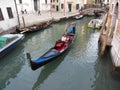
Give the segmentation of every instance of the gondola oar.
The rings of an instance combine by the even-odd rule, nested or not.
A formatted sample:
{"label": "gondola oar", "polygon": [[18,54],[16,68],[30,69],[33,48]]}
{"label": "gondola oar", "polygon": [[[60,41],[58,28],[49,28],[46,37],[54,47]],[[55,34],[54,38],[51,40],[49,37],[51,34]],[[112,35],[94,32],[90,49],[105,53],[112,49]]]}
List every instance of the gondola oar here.
{"label": "gondola oar", "polygon": [[66,24],[65,30],[65,34],[67,34],[68,31],[67,31],[70,25],[71,24]]}

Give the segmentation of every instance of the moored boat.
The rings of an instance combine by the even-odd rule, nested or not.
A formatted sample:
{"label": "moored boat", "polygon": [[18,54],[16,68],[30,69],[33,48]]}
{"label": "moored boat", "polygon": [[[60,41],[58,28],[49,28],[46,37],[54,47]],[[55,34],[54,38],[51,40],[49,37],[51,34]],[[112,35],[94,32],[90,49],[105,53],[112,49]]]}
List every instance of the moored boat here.
{"label": "moored boat", "polygon": [[34,25],[30,27],[22,28],[17,28],[16,30],[17,32],[22,34],[25,33],[33,32],[40,31],[50,26],[52,23],[53,22],[50,21],[43,23],[39,25]]}
{"label": "moored boat", "polygon": [[14,48],[15,48],[18,43],[24,38],[24,35],[22,34],[6,34],[1,36],[0,37],[0,58],[4,56],[5,55]]}
{"label": "moored boat", "polygon": [[62,38],[58,40],[52,48],[51,48],[44,54],[37,59],[33,61],[32,59],[31,61],[31,57],[30,53],[27,53],[27,58],[31,67],[32,70],[35,70],[51,61],[55,60],[53,59],[55,58],[62,54],[64,52],[70,47],[74,40],[76,36],[76,23],[72,23],[71,27],[70,27],[68,32],[61,37]]}
{"label": "moored boat", "polygon": [[83,15],[77,15],[74,17],[73,18],[77,20],[79,19],[82,19],[83,17]]}
{"label": "moored boat", "polygon": [[100,19],[94,19],[90,20],[90,22],[88,23],[88,27],[91,28],[93,28],[100,29],[102,25],[102,20]]}

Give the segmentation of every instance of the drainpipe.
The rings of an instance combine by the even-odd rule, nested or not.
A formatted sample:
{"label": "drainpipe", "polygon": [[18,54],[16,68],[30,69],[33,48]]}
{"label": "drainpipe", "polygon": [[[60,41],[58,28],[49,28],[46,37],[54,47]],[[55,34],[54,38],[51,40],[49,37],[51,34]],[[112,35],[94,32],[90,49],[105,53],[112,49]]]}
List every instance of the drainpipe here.
{"label": "drainpipe", "polygon": [[50,14],[52,18],[52,0],[50,0]]}
{"label": "drainpipe", "polygon": [[20,21],[18,11],[17,7],[16,0],[14,0],[15,4],[15,6],[17,14],[18,24],[20,28]]}
{"label": "drainpipe", "polygon": [[64,16],[66,16],[66,0],[64,0]]}

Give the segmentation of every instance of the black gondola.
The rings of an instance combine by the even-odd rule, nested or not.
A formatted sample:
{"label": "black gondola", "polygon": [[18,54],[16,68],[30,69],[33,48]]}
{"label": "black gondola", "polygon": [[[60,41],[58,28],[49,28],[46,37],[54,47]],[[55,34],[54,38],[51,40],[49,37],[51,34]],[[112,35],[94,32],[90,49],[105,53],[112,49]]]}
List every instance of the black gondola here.
{"label": "black gondola", "polygon": [[23,34],[24,33],[28,33],[33,32],[40,31],[50,26],[52,23],[51,21],[43,23],[40,25],[34,25],[30,27],[22,28],[18,28],[15,30],[19,33]]}
{"label": "black gondola", "polygon": [[[52,58],[54,58],[60,55],[70,47],[74,40],[76,36],[76,24],[74,21],[71,25],[71,26],[66,34],[64,34],[60,40],[58,40],[54,46],[54,47],[51,48],[44,54],[36,60],[35,61],[31,60],[31,56],[30,53],[27,53],[27,58],[30,64],[32,70],[35,70],[44,65],[48,63],[49,62],[55,60]],[[64,39],[65,40],[62,39],[63,37]]]}

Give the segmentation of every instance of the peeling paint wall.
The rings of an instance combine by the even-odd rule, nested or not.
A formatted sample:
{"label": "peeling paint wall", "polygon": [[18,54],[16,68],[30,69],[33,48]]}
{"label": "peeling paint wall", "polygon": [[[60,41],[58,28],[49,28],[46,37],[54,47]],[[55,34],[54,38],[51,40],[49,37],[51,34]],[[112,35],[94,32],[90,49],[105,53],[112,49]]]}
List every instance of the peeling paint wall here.
{"label": "peeling paint wall", "polygon": [[[16,10],[14,0],[0,0],[0,6],[4,19],[5,20],[1,20],[0,23],[0,32],[5,31],[17,25],[18,23]],[[7,10],[8,7],[10,7],[12,11],[13,15],[13,18],[9,18]]]}
{"label": "peeling paint wall", "polygon": [[[58,12],[76,12],[79,11],[79,9],[81,9],[81,7],[83,7],[84,6],[84,0],[76,0],[74,1],[74,0],[58,0],[58,2],[56,0],[54,0],[54,3],[53,0],[52,0],[52,11],[57,11],[57,9],[56,9],[57,5],[59,10],[58,10]],[[76,5],[79,5],[79,9],[76,9]],[[63,8],[60,7],[62,6],[63,3]],[[64,6],[65,6],[65,9],[64,9]],[[66,4],[64,5],[64,4]],[[64,11],[65,10],[65,11]]]}
{"label": "peeling paint wall", "polygon": [[112,20],[111,31],[113,30],[113,35],[112,46],[111,51],[112,61],[115,67],[120,67],[120,0],[112,0],[111,3],[110,8],[110,12],[112,16]]}

